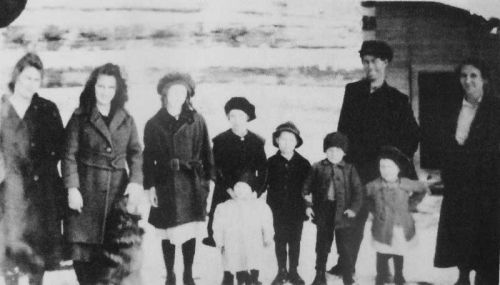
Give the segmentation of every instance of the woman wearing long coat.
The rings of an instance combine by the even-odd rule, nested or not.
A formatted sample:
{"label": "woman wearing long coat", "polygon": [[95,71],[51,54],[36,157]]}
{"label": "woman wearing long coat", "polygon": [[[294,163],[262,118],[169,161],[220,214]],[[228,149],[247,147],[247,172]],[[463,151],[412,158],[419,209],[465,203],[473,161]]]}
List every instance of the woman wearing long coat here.
{"label": "woman wearing long coat", "polygon": [[68,201],[71,213],[66,221],[66,238],[71,244],[71,253],[76,274],[80,284],[93,284],[98,277],[96,273],[100,268],[93,268],[102,248],[106,229],[106,220],[113,204],[128,193],[130,201],[137,201],[142,190],[142,150],[139,142],[137,130],[133,119],[123,106],[127,99],[127,87],[118,66],[109,63],[95,69],[90,76],[80,97],[80,106],[74,113],[67,125],[64,155],[62,163],[62,169],[64,184],[68,191]]}
{"label": "woman wearing long coat", "polygon": [[48,100],[41,98],[36,92],[40,86],[43,70],[42,63],[37,55],[29,53],[19,60],[15,67],[9,87],[13,95],[4,97],[0,112],[1,117],[0,136],[0,151],[3,155],[5,176],[0,188],[1,194],[0,216],[3,226],[1,232],[7,254],[3,266],[7,284],[17,284],[17,274],[8,271],[16,266],[30,275],[30,284],[42,284],[44,270],[54,270],[58,265],[61,258],[61,220],[63,212],[62,204],[65,197],[62,186],[62,182],[57,169],[57,164],[60,158],[64,128],[56,105]]}
{"label": "woman wearing long coat", "polygon": [[166,284],[175,284],[176,280],[174,272],[175,245],[182,245],[182,249],[184,261],[184,273],[183,278],[184,284],[195,284],[192,275],[192,267],[196,243],[195,239],[206,216],[206,199],[208,192],[209,181],[213,176],[213,159],[209,139],[208,131],[203,117],[192,108],[190,101],[195,92],[194,82],[188,74],[171,73],[164,76],[159,82],[157,88],[158,93],[161,97],[162,107],[146,124],[144,134],[144,189],[149,189],[152,207],[150,212],[149,221],[155,227],[162,240],[162,246],[167,272],[167,279]]}
{"label": "woman wearing long coat", "polygon": [[470,284],[469,275],[470,270],[476,270],[476,284],[498,284],[499,246],[498,232],[500,180],[499,166],[500,150],[500,100],[492,96],[487,86],[489,77],[488,70],[480,60],[472,59],[463,62],[457,70],[464,94],[453,103],[455,111],[451,113],[441,129],[443,130],[443,158],[442,177],[445,188],[438,231],[435,259],[435,267],[459,267],[460,275],[456,284]]}

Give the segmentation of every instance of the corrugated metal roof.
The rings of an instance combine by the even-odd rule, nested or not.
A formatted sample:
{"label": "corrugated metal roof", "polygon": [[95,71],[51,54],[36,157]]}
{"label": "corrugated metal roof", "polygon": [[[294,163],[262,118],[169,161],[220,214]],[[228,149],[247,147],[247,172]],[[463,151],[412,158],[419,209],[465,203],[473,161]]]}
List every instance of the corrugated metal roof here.
{"label": "corrugated metal roof", "polygon": [[[500,18],[500,0],[443,0],[439,1],[417,0],[383,0],[381,1],[371,1],[374,2],[431,2],[440,3],[466,10],[474,14],[480,15],[486,19],[495,18]],[[365,0],[360,2],[366,2]]]}

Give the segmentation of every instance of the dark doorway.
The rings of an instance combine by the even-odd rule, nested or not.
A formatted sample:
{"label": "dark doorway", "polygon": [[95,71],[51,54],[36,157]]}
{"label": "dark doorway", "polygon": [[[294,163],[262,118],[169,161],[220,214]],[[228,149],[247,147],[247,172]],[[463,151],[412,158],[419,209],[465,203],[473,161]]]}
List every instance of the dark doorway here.
{"label": "dark doorway", "polygon": [[443,126],[444,119],[452,112],[457,100],[461,100],[459,82],[454,72],[424,72],[418,73],[419,101],[419,114],[422,137],[420,148],[420,160],[421,168],[430,169],[441,169],[442,146],[443,144],[440,130]]}

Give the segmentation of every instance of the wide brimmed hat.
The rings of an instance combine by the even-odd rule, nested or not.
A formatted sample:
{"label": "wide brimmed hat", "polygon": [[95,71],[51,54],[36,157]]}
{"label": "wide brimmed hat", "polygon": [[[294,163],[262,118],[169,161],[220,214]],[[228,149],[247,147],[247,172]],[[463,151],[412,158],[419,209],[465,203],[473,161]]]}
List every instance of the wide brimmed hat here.
{"label": "wide brimmed hat", "polygon": [[292,133],[296,136],[297,142],[296,148],[300,147],[303,143],[303,141],[300,135],[300,132],[293,122],[289,121],[278,126],[273,134],[273,145],[278,148],[277,138],[279,137],[282,132],[288,132]]}
{"label": "wide brimmed hat", "polygon": [[232,98],[228,100],[224,107],[226,115],[232,110],[237,109],[242,111],[246,113],[249,117],[248,121],[253,121],[256,117],[255,110],[255,106],[249,102],[246,98],[242,97],[232,97]]}
{"label": "wide brimmed hat", "polygon": [[157,87],[157,93],[160,95],[165,95],[168,90],[171,86],[179,84],[185,86],[188,92],[188,97],[193,97],[195,93],[195,83],[189,74],[183,73],[179,73],[175,72],[173,73],[169,73],[162,77],[159,81]]}
{"label": "wide brimmed hat", "polygon": [[365,56],[366,55],[371,55],[388,61],[391,62],[393,58],[393,51],[392,49],[386,42],[377,40],[371,40],[367,41],[363,41],[361,49],[359,52],[361,57]]}
{"label": "wide brimmed hat", "polygon": [[342,149],[346,154],[348,150],[349,141],[347,136],[339,132],[332,132],[334,133],[327,134],[324,139],[323,144],[323,149],[325,153],[329,147],[338,147]]}

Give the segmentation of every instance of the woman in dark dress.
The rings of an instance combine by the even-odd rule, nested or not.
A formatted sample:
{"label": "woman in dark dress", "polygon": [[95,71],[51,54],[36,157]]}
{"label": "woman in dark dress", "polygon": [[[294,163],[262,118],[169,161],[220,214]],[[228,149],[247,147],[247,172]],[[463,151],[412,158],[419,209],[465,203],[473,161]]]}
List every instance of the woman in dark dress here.
{"label": "woman in dark dress", "polygon": [[150,201],[152,205],[149,218],[149,222],[157,229],[158,234],[162,240],[162,249],[167,272],[166,285],[176,285],[176,278],[174,273],[175,247],[181,245],[184,262],[183,283],[189,285],[195,284],[192,273],[192,268],[195,252],[196,238],[203,227],[206,214],[206,200],[209,189],[209,181],[213,176],[213,161],[208,132],[204,119],[191,105],[191,98],[195,93],[195,85],[189,74],[171,73],[164,76],[158,83],[157,92],[161,97],[162,107],[146,124],[144,132],[144,189],[149,190]]}
{"label": "woman in dark dress", "polygon": [[56,105],[50,101],[40,97],[37,92],[42,83],[43,65],[37,54],[28,53],[18,61],[14,69],[9,87],[12,94],[4,97],[1,108],[0,151],[3,155],[5,171],[5,176],[0,188],[1,197],[0,216],[2,223],[2,238],[5,242],[1,246],[5,246],[0,254],[6,256],[2,267],[7,284],[17,284],[18,274],[12,270],[16,267],[29,274],[30,284],[42,284],[44,271],[56,269],[61,258],[61,220],[63,212],[61,206],[65,197],[57,167],[60,158],[64,128]]}
{"label": "woman in dark dress", "polygon": [[102,276],[99,260],[103,247],[107,225],[107,219],[113,205],[125,195],[129,196],[129,203],[137,203],[142,193],[142,152],[135,123],[129,113],[124,109],[124,105],[127,100],[127,87],[118,66],[109,63],[95,69],[91,74],[80,97],[80,106],[73,114],[67,126],[64,154],[62,162],[62,169],[64,184],[67,190],[69,208],[72,210],[65,224],[66,238],[71,244],[73,264],[78,280],[82,284],[94,284],[107,277]]}
{"label": "woman in dark dress", "polygon": [[435,267],[458,267],[459,271],[458,285],[470,284],[469,274],[472,269],[476,271],[476,284],[498,284],[499,260],[499,240],[498,235],[500,179],[499,167],[500,149],[500,100],[494,96],[489,88],[489,73],[484,63],[477,59],[470,59],[463,62],[457,70],[463,93],[456,101],[454,111],[444,123],[442,130],[444,164],[442,168],[442,178],[445,186],[438,232],[435,259]]}

